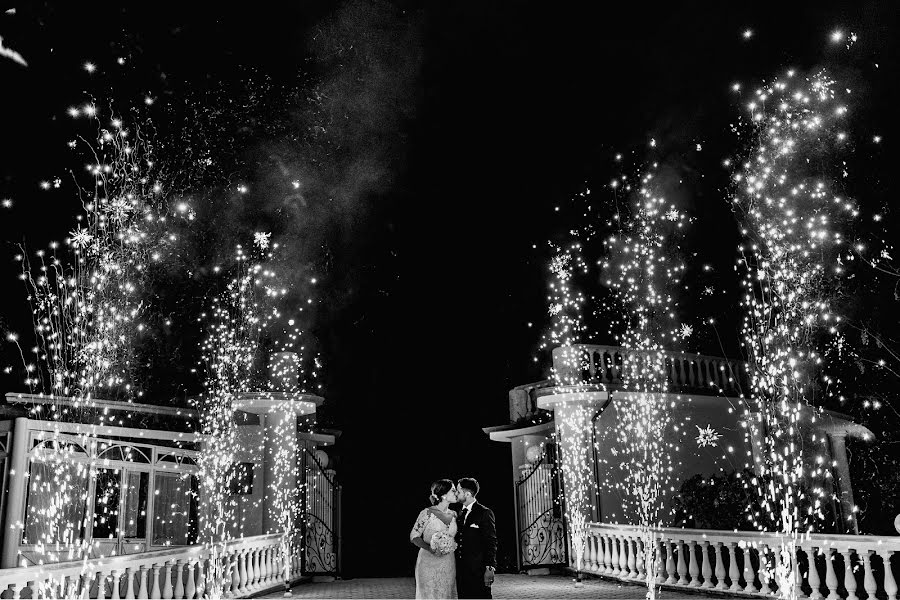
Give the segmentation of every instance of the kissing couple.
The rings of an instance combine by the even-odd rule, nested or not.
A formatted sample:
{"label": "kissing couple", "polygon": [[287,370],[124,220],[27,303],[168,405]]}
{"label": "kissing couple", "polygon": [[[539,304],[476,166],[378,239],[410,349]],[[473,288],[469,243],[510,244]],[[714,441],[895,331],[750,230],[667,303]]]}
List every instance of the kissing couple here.
{"label": "kissing couple", "polygon": [[[462,478],[456,484],[447,478],[436,481],[431,485],[430,507],[421,511],[410,534],[411,543],[420,548],[415,569],[416,599],[490,598],[496,565],[497,537],[494,512],[477,501],[480,486],[475,478]],[[457,510],[451,510],[449,505],[460,505]]]}

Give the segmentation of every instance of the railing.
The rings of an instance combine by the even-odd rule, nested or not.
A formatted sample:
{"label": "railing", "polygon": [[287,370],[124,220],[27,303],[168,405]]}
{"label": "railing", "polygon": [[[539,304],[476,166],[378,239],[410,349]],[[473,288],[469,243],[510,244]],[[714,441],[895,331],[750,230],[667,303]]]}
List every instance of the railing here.
{"label": "railing", "polygon": [[[749,380],[746,362],[704,355],[669,352],[664,352],[666,372],[672,392],[711,391],[737,396],[748,391]],[[647,353],[627,350],[623,347],[588,344],[578,344],[570,347],[558,347],[553,350],[553,361],[555,369],[565,381],[578,381],[615,387],[624,385],[625,367],[628,362]],[[577,353],[574,357],[571,352]]]}
{"label": "railing", "polygon": [[[0,598],[68,598],[183,599],[224,597],[241,598],[288,584],[295,579],[292,573],[299,575],[301,565],[299,551],[285,558],[282,534],[269,534],[230,541],[226,544],[218,562],[211,559],[210,551],[202,545],[99,559],[0,570]],[[213,583],[217,571],[221,574],[219,587]]]}
{"label": "railing", "polygon": [[[711,589],[738,595],[771,596],[777,593],[778,586],[772,575],[775,553],[780,552],[783,538],[776,533],[742,532],[657,528],[651,531],[657,552],[653,571],[655,584],[666,587]],[[796,542],[786,542],[793,546],[793,579],[800,598],[837,600],[844,597],[848,600],[883,598],[897,600],[898,589],[895,573],[900,565],[892,556],[900,550],[900,537],[811,534]],[[581,570],[622,580],[640,582],[646,581],[644,557],[648,551],[638,529],[632,526],[590,524]]]}

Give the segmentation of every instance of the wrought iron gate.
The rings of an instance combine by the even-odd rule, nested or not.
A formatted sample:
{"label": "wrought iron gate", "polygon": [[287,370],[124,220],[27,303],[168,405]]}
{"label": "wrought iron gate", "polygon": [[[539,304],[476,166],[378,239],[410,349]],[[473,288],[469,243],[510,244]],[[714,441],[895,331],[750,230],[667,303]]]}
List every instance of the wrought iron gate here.
{"label": "wrought iron gate", "polygon": [[305,480],[304,493],[303,537],[304,557],[303,573],[309,575],[322,575],[339,576],[341,567],[341,488],[334,470],[326,468],[309,448],[304,448],[302,456]]}
{"label": "wrought iron gate", "polygon": [[547,444],[541,460],[535,464],[521,467],[522,473],[515,487],[518,527],[518,547],[519,569],[522,570],[568,564],[566,532],[560,493],[561,487],[556,460],[555,444]]}

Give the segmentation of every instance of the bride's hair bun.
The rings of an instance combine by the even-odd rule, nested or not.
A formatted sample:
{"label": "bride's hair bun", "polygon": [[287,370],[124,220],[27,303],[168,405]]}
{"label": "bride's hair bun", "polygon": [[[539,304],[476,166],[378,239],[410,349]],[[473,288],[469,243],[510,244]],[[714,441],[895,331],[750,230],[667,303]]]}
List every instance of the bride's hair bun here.
{"label": "bride's hair bun", "polygon": [[433,506],[434,505],[438,504],[443,496],[453,489],[454,484],[452,480],[446,479],[440,479],[431,484],[431,491],[430,500]]}

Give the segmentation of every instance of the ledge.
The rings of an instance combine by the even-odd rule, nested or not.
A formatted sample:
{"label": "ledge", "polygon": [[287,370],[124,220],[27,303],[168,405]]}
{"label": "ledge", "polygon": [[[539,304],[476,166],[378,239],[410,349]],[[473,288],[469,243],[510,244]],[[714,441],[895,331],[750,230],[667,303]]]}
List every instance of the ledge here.
{"label": "ledge", "polygon": [[609,400],[609,393],[603,385],[577,385],[575,386],[556,386],[539,390],[537,396],[537,407],[546,410],[552,410],[557,407],[578,404],[603,404]]}
{"label": "ledge", "polygon": [[553,420],[543,423],[524,427],[506,426],[486,427],[481,430],[487,434],[492,441],[508,443],[512,442],[514,438],[526,435],[536,435],[543,434],[554,431],[555,425]]}

